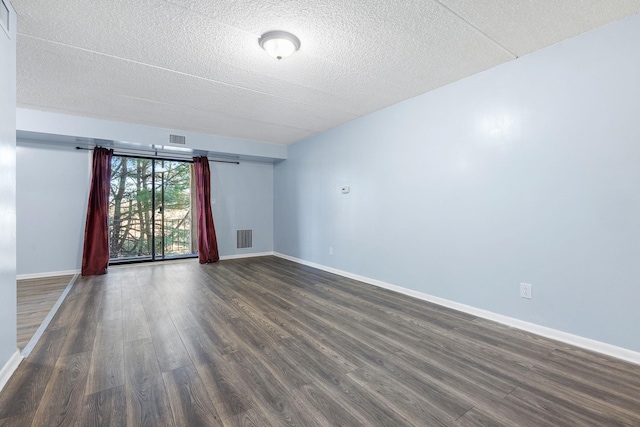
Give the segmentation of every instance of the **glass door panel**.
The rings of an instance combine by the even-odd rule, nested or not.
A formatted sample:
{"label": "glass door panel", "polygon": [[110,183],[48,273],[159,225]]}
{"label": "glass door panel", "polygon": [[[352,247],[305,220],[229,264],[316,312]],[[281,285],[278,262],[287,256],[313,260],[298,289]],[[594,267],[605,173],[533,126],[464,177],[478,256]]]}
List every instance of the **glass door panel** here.
{"label": "glass door panel", "polygon": [[158,160],[155,166],[155,202],[156,206],[155,235],[155,257],[163,259],[188,255],[195,253],[192,236],[192,222],[191,195],[192,165],[186,162]]}
{"label": "glass door panel", "polygon": [[110,202],[110,257],[112,261],[155,260],[193,255],[198,251],[195,245],[195,223],[192,219],[193,185],[192,165],[186,162],[119,156],[113,156]]}
{"label": "glass door panel", "polygon": [[110,258],[119,260],[138,259],[152,259],[151,247],[152,229],[150,222],[151,211],[150,210],[152,190],[152,161],[148,159],[114,156],[112,160],[112,167],[110,201]]}

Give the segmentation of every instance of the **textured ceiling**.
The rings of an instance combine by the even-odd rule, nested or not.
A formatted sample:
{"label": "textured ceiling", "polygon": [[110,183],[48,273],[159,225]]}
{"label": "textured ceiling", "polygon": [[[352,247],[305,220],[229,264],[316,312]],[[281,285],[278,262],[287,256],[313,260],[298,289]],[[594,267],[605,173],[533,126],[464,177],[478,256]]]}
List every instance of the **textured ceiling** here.
{"label": "textured ceiling", "polygon": [[[48,0],[12,0],[18,14],[18,107],[143,124],[283,144],[288,144],[398,102],[436,88],[640,11],[640,0],[439,0]],[[301,51],[280,62],[270,57],[258,46],[258,36],[270,30],[286,30],[300,37]]]}

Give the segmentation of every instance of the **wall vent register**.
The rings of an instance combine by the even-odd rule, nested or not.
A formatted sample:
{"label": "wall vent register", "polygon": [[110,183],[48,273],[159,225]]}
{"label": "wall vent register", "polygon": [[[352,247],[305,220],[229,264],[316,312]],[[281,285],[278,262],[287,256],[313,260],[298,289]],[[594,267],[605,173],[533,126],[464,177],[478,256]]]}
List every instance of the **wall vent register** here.
{"label": "wall vent register", "polygon": [[8,8],[3,0],[0,0],[0,22],[3,28],[9,33],[10,12]]}
{"label": "wall vent register", "polygon": [[237,247],[238,249],[247,248],[251,248],[252,246],[252,230],[250,229],[248,230],[237,230]]}
{"label": "wall vent register", "polygon": [[168,141],[172,144],[176,144],[185,145],[186,143],[186,136],[176,135],[171,134],[170,137],[170,141]]}

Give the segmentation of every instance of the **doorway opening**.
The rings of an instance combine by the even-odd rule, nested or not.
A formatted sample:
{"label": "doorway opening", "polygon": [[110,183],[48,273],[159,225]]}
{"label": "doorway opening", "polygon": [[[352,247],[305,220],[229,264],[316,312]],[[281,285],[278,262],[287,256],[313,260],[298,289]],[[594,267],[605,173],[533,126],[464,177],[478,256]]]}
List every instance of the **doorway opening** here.
{"label": "doorway opening", "polygon": [[173,160],[113,155],[112,166],[109,213],[110,263],[117,263],[143,261],[154,261],[197,256],[197,233],[195,216],[195,184],[192,162]]}

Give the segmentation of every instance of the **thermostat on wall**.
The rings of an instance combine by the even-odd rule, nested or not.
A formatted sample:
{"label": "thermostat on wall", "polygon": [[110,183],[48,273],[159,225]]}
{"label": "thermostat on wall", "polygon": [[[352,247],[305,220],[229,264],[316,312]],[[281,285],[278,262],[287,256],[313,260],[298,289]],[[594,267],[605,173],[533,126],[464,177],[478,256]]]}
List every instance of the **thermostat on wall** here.
{"label": "thermostat on wall", "polygon": [[348,186],[345,186],[341,187],[341,190],[342,194],[346,194],[350,192],[350,187]]}

